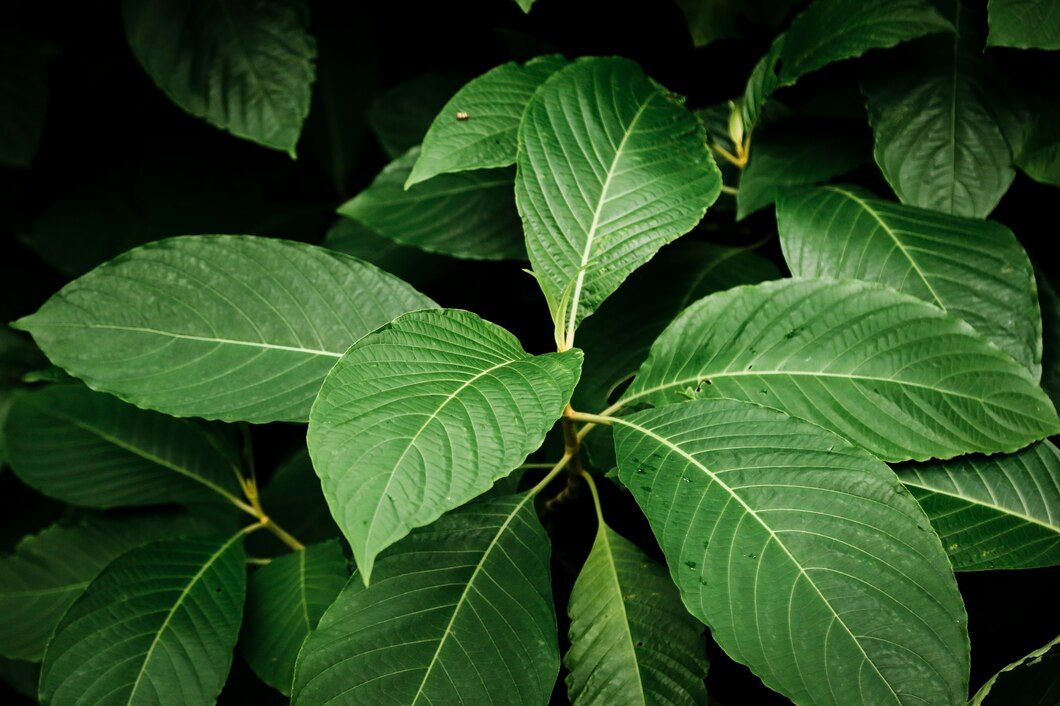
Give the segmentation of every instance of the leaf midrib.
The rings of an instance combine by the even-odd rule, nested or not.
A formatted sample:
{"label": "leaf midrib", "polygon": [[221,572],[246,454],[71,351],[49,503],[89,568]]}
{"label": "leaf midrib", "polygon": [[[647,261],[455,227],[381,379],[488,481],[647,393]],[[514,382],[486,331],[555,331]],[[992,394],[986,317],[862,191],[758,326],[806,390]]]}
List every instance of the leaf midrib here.
{"label": "leaf midrib", "polygon": [[1024,521],[1029,524],[1037,525],[1053,533],[1060,534],[1060,526],[1052,525],[1046,520],[1042,520],[993,503],[974,498],[967,495],[961,495],[959,489],[954,492],[940,489],[926,484],[922,481],[917,482],[899,474],[899,479],[904,485],[926,491],[931,493],[956,499],[973,506],[993,510],[1005,516]]}
{"label": "leaf midrib", "polygon": [[646,706],[645,692],[640,667],[630,626],[629,618],[614,556],[608,534],[608,529],[603,520],[602,515],[598,514],[599,534],[605,547],[608,568],[610,569],[614,587],[617,593],[616,600],[621,613],[622,626],[625,628],[623,632],[627,640],[629,653],[635,668],[630,670],[636,678],[638,703]]}

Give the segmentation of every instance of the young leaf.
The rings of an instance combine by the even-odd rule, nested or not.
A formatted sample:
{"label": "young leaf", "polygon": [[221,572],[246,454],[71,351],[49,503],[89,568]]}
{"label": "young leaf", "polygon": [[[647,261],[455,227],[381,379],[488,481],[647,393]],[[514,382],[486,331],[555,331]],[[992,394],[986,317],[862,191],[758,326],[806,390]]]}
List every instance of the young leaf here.
{"label": "young leaf", "polygon": [[401,281],[351,257],[300,243],[247,236],[185,236],[143,245],[90,272],[61,289],[37,313],[16,322],[16,327],[29,331],[51,360],[95,389],[112,393],[134,404],[173,415],[248,422],[303,421],[327,371],[357,339],[404,312],[436,305]]}
{"label": "young leaf", "polygon": [[521,225],[512,196],[513,172],[509,169],[480,170],[441,175],[405,190],[404,184],[420,152],[418,148],[413,148],[383,169],[370,186],[338,209],[340,214],[364,224],[380,235],[401,244],[457,257],[479,259],[526,259]]}
{"label": "young leaf", "polygon": [[75,505],[104,509],[113,507],[213,501],[243,497],[230,455],[222,452],[208,429],[190,420],[182,420],[134,407],[112,396],[91,391],[80,385],[59,385],[19,393],[4,432],[10,441],[12,469],[25,483],[45,494]]}
{"label": "young leaf", "polygon": [[977,455],[924,464],[910,463],[896,466],[895,471],[924,509],[941,538],[955,571],[1027,568],[1060,564],[1060,452],[1050,441],[1043,441],[1014,454],[984,457]]}
{"label": "young leaf", "polygon": [[968,706],[1007,706],[1015,704],[1022,706],[1049,706],[1060,701],[1060,635],[1042,647],[996,673],[975,695]]}
{"label": "young leaf", "polygon": [[1042,328],[1033,269],[1025,252],[1011,231],[997,223],[956,217],[876,199],[855,188],[833,186],[781,197],[777,204],[777,220],[785,259],[794,276],[862,280],[881,283],[929,302],[971,324],[979,333],[1027,367],[1036,379],[1041,374]]}
{"label": "young leaf", "polygon": [[801,704],[901,704],[915,699],[923,703],[960,704],[967,693],[969,662],[965,609],[943,549],[921,510],[885,465],[833,434],[777,411],[735,400],[703,400],[638,413],[616,420],[615,437],[620,477],[645,512],[689,610],[710,627],[713,638],[736,660],[748,665],[771,688]]}
{"label": "young leaf", "polygon": [[579,374],[582,355],[578,350],[530,356],[510,333],[463,310],[416,311],[401,317],[354,345],[326,378],[309,419],[308,446],[332,513],[351,545],[362,578],[367,585],[376,555],[416,527],[425,525],[487,490],[494,481],[508,474],[539,446],[570,398]]}
{"label": "young leaf", "polygon": [[1060,50],[1060,6],[1053,0],[990,0],[988,6],[990,31],[987,44],[991,46],[1000,46]]}
{"label": "young leaf", "polygon": [[518,128],[526,106],[537,87],[567,62],[561,55],[549,55],[532,59],[522,66],[512,62],[497,67],[468,83],[453,96],[435,119],[423,140],[421,151],[405,183],[405,189],[443,173],[508,166],[516,162]]}
{"label": "young leaf", "polygon": [[1060,422],[1051,403],[1024,367],[976,334],[967,324],[923,301],[874,284],[852,281],[813,280],[786,280],[738,288],[706,297],[687,309],[660,337],[622,400],[646,402],[658,406],[692,397],[728,397],[767,405],[815,423],[844,436],[886,461],[948,458],[968,452],[1012,452],[1060,430]]}
{"label": "young leaf", "polygon": [[370,588],[355,574],[306,640],[298,657],[293,694],[293,704],[383,703],[422,706],[429,704],[522,704],[543,706],[548,702],[560,665],[550,578],[548,538],[536,517],[531,494],[472,503],[409,535],[380,558]]}
{"label": "young leaf", "polygon": [[267,565],[254,573],[249,582],[242,646],[246,660],[260,678],[286,695],[290,695],[297,655],[301,645],[344,586],[349,574],[346,560],[338,540],[330,540],[274,559]]}
{"label": "young leaf", "polygon": [[308,11],[304,0],[124,0],[122,7],[126,34],[134,55],[161,90],[184,110],[236,135],[292,155],[310,105],[310,90],[314,77],[315,42],[308,32]]}
{"label": "young leaf", "polygon": [[575,329],[631,272],[651,258],[660,247],[692,229],[720,193],[721,176],[707,149],[703,125],[675,99],[647,78],[634,62],[616,58],[596,58],[579,60],[556,73],[533,95],[520,128],[516,199],[526,230],[526,246],[535,274],[548,300],[558,303],[570,287],[569,305],[562,313],[567,348],[572,345]]}

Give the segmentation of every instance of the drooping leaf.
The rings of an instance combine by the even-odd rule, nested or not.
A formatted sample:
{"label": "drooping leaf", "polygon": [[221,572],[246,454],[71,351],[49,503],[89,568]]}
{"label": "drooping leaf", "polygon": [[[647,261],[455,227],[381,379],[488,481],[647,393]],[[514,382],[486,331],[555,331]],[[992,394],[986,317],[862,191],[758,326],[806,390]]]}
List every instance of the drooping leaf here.
{"label": "drooping leaf", "polygon": [[281,464],[261,492],[261,504],[268,509],[269,516],[287,531],[304,543],[313,543],[339,537],[341,533],[331,515],[321,489],[320,480],[315,473],[307,450],[303,448]]}
{"label": "drooping leaf", "polygon": [[308,12],[305,0],[126,0],[122,3],[125,32],[134,55],[158,87],[182,109],[238,136],[293,155],[310,104],[310,91],[314,76],[315,43],[308,31]]}
{"label": "drooping leaf", "polygon": [[706,297],[685,310],[660,336],[623,399],[657,406],[697,397],[742,399],[775,408],[833,430],[887,461],[949,457],[972,452],[1013,452],[1060,429],[1060,422],[1050,401],[1023,366],[976,334],[968,324],[914,297],[867,282],[813,280],[784,280],[734,289]]}
{"label": "drooping leaf", "polygon": [[784,257],[794,276],[873,281],[923,299],[967,322],[984,337],[1023,363],[1037,379],[1041,374],[1042,327],[1033,269],[1023,248],[1010,230],[998,223],[957,217],[880,200],[856,189],[831,185],[817,190],[784,196],[778,200],[777,217]]}
{"label": "drooping leaf", "polygon": [[35,314],[20,320],[16,326],[30,332],[51,360],[95,389],[109,392],[137,405],[174,415],[259,423],[280,420],[303,421],[327,371],[354,341],[404,312],[435,306],[431,301],[401,281],[351,257],[300,243],[247,236],[185,236],[151,243],[124,254],[65,286]]}
{"label": "drooping leaf", "polygon": [[39,47],[19,33],[5,31],[0,34],[0,165],[16,167],[30,167],[38,149],[42,137],[47,99],[47,73],[45,61]]}
{"label": "drooping leaf", "polygon": [[104,509],[113,507],[212,501],[243,497],[235,475],[240,471],[209,429],[190,420],[184,420],[133,407],[112,396],[92,391],[76,383],[20,392],[4,430],[10,442],[11,466],[22,481],[44,494],[75,505]]}
{"label": "drooping leaf", "polygon": [[40,661],[50,635],[67,609],[107,564],[128,550],[153,541],[169,537],[201,534],[209,528],[203,521],[184,515],[164,513],[148,517],[90,517],[74,526],[54,525],[37,535],[25,538],[17,547],[14,554],[0,558],[0,613],[5,617],[0,623],[0,655],[12,659]]}
{"label": "drooping leaf", "polygon": [[380,235],[403,245],[464,258],[483,259],[526,259],[522,229],[512,196],[513,172],[509,169],[479,170],[440,175],[406,190],[404,184],[419,154],[419,148],[414,148],[384,168],[368,188],[340,207],[338,212],[367,226]]}
{"label": "drooping leaf", "polygon": [[1017,704],[1021,706],[1050,706],[1060,701],[1060,635],[1046,645],[1004,668],[996,674],[978,691],[970,702],[970,706],[1007,706]]}
{"label": "drooping leaf", "polygon": [[517,133],[523,113],[534,91],[551,75],[567,63],[560,55],[549,55],[532,59],[521,66],[513,61],[497,67],[468,83],[449,100],[435,119],[423,140],[421,151],[405,183],[409,187],[444,173],[501,167],[516,164]]}
{"label": "drooping leaf", "polygon": [[382,94],[373,102],[368,115],[369,124],[387,155],[392,159],[398,158],[411,148],[421,143],[431,124],[443,106],[464,84],[465,80],[449,74],[427,73],[415,77],[393,87]]}
{"label": "drooping leaf", "polygon": [[537,278],[570,347],[578,323],[595,310],[633,270],[651,258],[659,248],[693,228],[720,193],[720,174],[707,149],[703,125],[676,100],[646,77],[636,63],[619,58],[596,58],[579,60],[557,72],[533,95],[520,128],[516,199],[526,230],[527,251]]}
{"label": "drooping leaf", "polygon": [[688,608],[709,626],[713,637],[731,657],[747,665],[769,686],[799,703],[836,704],[964,703],[968,682],[968,642],[964,606],[943,549],[923,513],[886,466],[834,434],[774,410],[735,400],[701,400],[642,412],[617,420],[615,435],[620,477],[646,514]]}
{"label": "drooping leaf", "polygon": [[1060,6],[1053,0],[990,0],[988,6],[990,30],[988,40],[989,45],[1021,48],[1060,49]]}
{"label": "drooping leaf", "polygon": [[531,495],[472,503],[409,535],[380,558],[369,588],[355,574],[303,646],[296,669],[292,703],[308,705],[358,703],[393,704],[547,704],[560,666],[550,580],[549,541],[536,517]]}
{"label": "drooping leaf", "polygon": [[245,627],[243,633],[243,651],[247,661],[261,679],[286,695],[290,695],[297,654],[303,642],[342,589],[349,575],[346,559],[337,540],[330,540],[274,559],[266,566],[256,571],[251,578],[248,587]]}
{"label": "drooping leaf", "polygon": [[954,569],[958,571],[1027,568],[1060,564],[1060,452],[1050,441],[1042,441],[1015,454],[988,456],[972,455],[941,462],[912,463],[896,466],[895,471],[924,509],[941,538]]}
{"label": "drooping leaf", "polygon": [[310,453],[332,513],[350,543],[362,578],[367,584],[376,555],[406,535],[412,528],[425,525],[487,490],[493,482],[514,470],[543,440],[569,400],[579,375],[582,355],[579,350],[530,356],[510,333],[464,310],[415,311],[399,318],[352,347],[326,378],[311,414],[307,439]]}

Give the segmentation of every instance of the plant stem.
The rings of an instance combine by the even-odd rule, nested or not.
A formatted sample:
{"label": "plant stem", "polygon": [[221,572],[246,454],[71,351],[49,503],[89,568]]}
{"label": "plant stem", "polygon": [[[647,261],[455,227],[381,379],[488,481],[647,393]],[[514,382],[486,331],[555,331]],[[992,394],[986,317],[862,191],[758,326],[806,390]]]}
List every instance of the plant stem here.
{"label": "plant stem", "polygon": [[721,192],[730,195],[735,196],[738,192],[737,188],[726,185],[722,185],[720,188]]}
{"label": "plant stem", "polygon": [[571,458],[571,456],[565,453],[551,468],[549,472],[529,491],[529,495],[535,495],[548,486],[551,481],[564,469]]}
{"label": "plant stem", "polygon": [[241,481],[245,497],[250,501],[249,505],[237,500],[232,501],[241,509],[257,518],[259,522],[257,526],[251,526],[255,529],[265,528],[270,531],[287,546],[296,551],[304,550],[305,545],[273,521],[265,512],[261,505],[255,478],[251,477]]}

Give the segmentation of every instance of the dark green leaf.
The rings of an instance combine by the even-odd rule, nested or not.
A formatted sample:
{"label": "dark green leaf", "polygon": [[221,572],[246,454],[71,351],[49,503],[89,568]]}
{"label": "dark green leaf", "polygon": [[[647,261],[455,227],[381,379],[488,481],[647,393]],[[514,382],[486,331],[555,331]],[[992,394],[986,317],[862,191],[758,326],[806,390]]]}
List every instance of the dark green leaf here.
{"label": "dark green leaf", "polygon": [[392,159],[399,157],[413,147],[421,143],[431,124],[443,106],[460,88],[464,82],[461,78],[446,74],[428,73],[416,77],[395,86],[381,95],[373,102],[368,115],[369,123],[387,155]]}
{"label": "dark green leaf", "polygon": [[1060,122],[1056,118],[1060,103],[1060,97],[1055,96],[1050,100],[1043,101],[1028,120],[1029,124],[1028,133],[1023,143],[1017,151],[1016,163],[1026,174],[1037,181],[1055,186],[1060,186]]}
{"label": "dark green leaf", "polygon": [[1046,645],[1004,668],[990,679],[973,697],[969,706],[1053,706],[1060,701],[1060,640],[1059,636]]}
{"label": "dark green leaf", "polygon": [[453,263],[451,258],[412,247],[399,244],[393,240],[380,236],[364,225],[348,218],[339,218],[328,231],[321,246],[347,254],[371,263],[418,288],[444,280]]}
{"label": "dark green leaf", "polygon": [[1060,5],[1054,0],[990,0],[988,4],[990,29],[988,44],[992,46],[1004,46],[1021,48],[1060,49]]}
{"label": "dark green leaf", "polygon": [[5,31],[0,33],[0,165],[16,167],[30,167],[38,149],[43,132],[47,94],[47,72],[44,58],[39,47],[19,33]]}
{"label": "dark green leaf", "polygon": [[706,46],[718,40],[741,36],[741,25],[751,22],[774,28],[787,16],[794,6],[799,5],[799,0],[677,0],[677,4],[685,15],[691,36],[696,47]]}
{"label": "dark green leaf", "polygon": [[280,465],[261,493],[261,501],[271,517],[282,527],[303,542],[312,543],[339,537],[341,532],[333,520],[322,492],[320,481],[314,470],[307,450],[303,448]]}
{"label": "dark green leaf", "polygon": [[1043,331],[1043,362],[1042,387],[1049,395],[1055,405],[1060,405],[1060,297],[1056,292],[1050,280],[1039,270],[1037,274],[1037,282],[1042,311]]}

